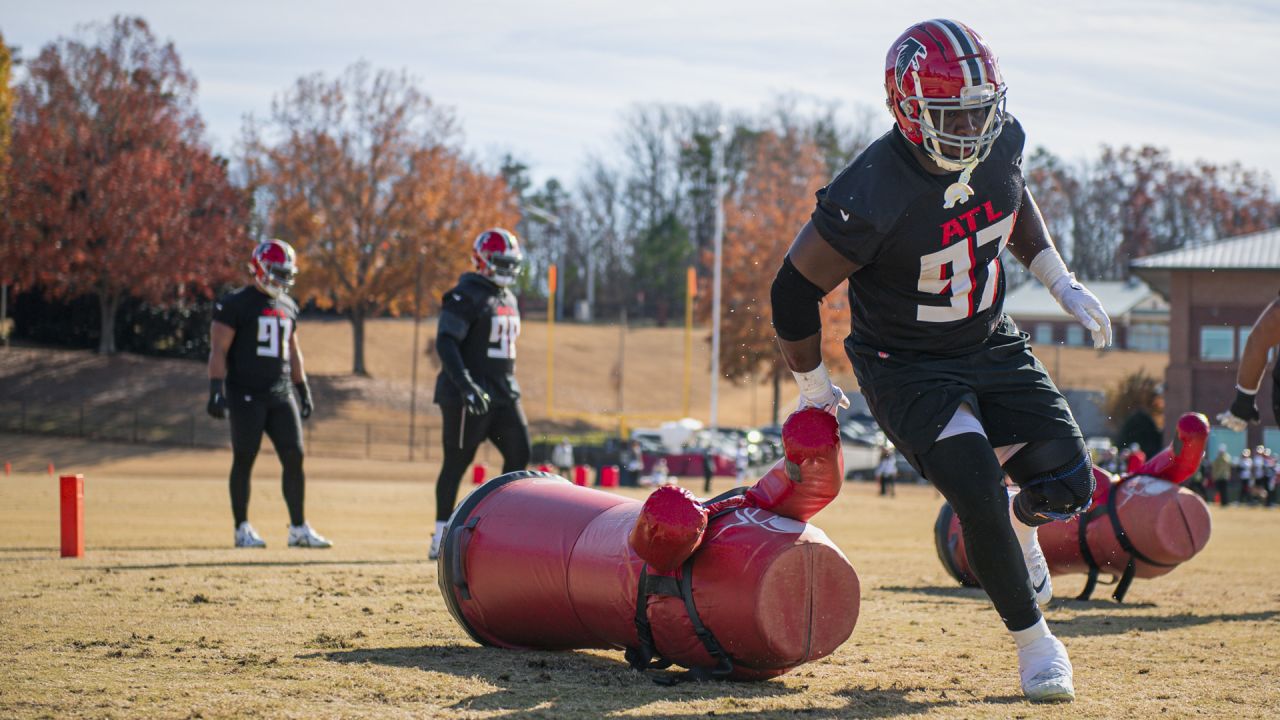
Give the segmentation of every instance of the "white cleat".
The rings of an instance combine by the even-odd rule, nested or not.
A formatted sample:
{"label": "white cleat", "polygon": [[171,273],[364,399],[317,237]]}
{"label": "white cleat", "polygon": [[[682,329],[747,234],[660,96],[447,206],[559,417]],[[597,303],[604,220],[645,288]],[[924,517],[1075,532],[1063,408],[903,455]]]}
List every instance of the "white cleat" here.
{"label": "white cleat", "polygon": [[1038,541],[1038,533],[1032,533],[1030,542],[1022,548],[1024,559],[1037,603],[1041,608],[1047,606],[1053,597],[1052,581],[1045,557]]}
{"label": "white cleat", "polygon": [[289,527],[288,547],[317,548],[321,549],[332,547],[332,543],[327,539],[317,533],[310,527],[309,523],[305,522],[302,525]]}
{"label": "white cleat", "polygon": [[1033,702],[1072,702],[1075,698],[1073,679],[1073,669],[1064,646],[1056,637],[1050,635],[1037,639],[1018,651],[1019,669],[1022,688],[1027,699]]}
{"label": "white cleat", "polygon": [[428,555],[429,560],[434,561],[439,558],[441,545],[440,538],[440,534],[433,534]]}
{"label": "white cleat", "polygon": [[265,548],[266,544],[249,522],[245,521],[238,526],[235,532],[235,547],[240,548]]}

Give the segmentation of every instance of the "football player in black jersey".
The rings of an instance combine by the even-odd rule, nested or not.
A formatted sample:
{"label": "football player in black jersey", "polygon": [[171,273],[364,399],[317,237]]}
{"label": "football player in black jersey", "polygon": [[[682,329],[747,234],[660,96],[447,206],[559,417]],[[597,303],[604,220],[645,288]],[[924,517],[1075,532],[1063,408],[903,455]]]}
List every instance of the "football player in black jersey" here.
{"label": "football player in black jersey", "polygon": [[[1239,432],[1245,431],[1250,423],[1257,423],[1261,420],[1256,404],[1256,396],[1262,384],[1271,348],[1280,345],[1280,299],[1272,301],[1253,324],[1242,352],[1237,374],[1236,397],[1229,409],[1218,415],[1218,421],[1228,429]],[[1280,361],[1274,366],[1271,399],[1274,419],[1280,424]]]}
{"label": "football player in black jersey", "polygon": [[436,488],[437,519],[428,557],[438,558],[443,529],[453,510],[462,476],[481,443],[488,438],[503,455],[503,474],[526,468],[531,451],[526,419],[519,402],[520,392],[514,373],[517,337],[520,331],[520,317],[516,299],[508,287],[513,282],[523,258],[516,235],[504,229],[496,228],[483,232],[474,240],[472,258],[475,270],[461,276],[457,285],[443,295],[435,345],[442,365],[435,389],[435,403],[442,408],[444,456]]}
{"label": "football player in black jersey", "polygon": [[210,394],[206,410],[214,418],[230,417],[233,457],[229,484],[237,547],[265,547],[265,543],[247,520],[251,471],[265,431],[273,443],[283,468],[282,487],[290,518],[288,541],[290,547],[327,548],[332,544],[312,529],[304,516],[305,484],[301,419],[309,417],[313,409],[296,328],[298,306],[286,293],[297,275],[294,250],[286,242],[274,239],[258,244],[249,263],[255,282],[217,300],[211,331],[211,350],[209,362]]}
{"label": "football player in black jersey", "polygon": [[[971,28],[952,20],[930,20],[910,27],[890,46],[885,69],[887,104],[896,124],[817,193],[816,209],[793,243],[772,287],[773,317],[782,352],[801,389],[802,405],[833,408],[844,398],[821,363],[819,302],[829,291],[848,278],[852,321],[845,347],[872,412],[897,449],[940,490],[961,519],[969,562],[1016,642],[1023,693],[1036,702],[1074,699],[1072,668],[1063,644],[1050,633],[1037,604],[1052,597],[1047,567],[1036,539],[1036,526],[1083,511],[1090,499],[1094,484],[1089,457],[1067,404],[1002,307],[1005,285],[1001,256],[1006,247],[1093,336],[1096,348],[1111,343],[1110,321],[1097,298],[1074,279],[1051,242],[1042,217],[1021,176],[1024,130],[1004,109],[1006,88],[993,52]],[[1020,491],[1002,485],[1006,473]]]}

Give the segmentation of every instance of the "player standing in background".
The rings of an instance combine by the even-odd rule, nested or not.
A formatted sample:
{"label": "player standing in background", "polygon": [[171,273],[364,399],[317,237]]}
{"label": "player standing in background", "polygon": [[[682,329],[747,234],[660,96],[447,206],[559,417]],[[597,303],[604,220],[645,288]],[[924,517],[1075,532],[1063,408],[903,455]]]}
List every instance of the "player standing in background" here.
{"label": "player standing in background", "polygon": [[[872,413],[895,446],[944,495],[961,520],[969,562],[1016,643],[1022,689],[1031,701],[1074,700],[1073,670],[1064,646],[1050,631],[1037,605],[1052,597],[1048,569],[1036,538],[1036,526],[1084,511],[1095,488],[1090,459],[1066,402],[1029,348],[1026,337],[1003,312],[1004,280],[1000,256],[1006,246],[1044,285],[1063,308],[1092,332],[1096,348],[1111,343],[1110,322],[1098,299],[1076,281],[1056,251],[1021,174],[1024,130],[1004,109],[1006,88],[995,55],[976,33],[961,23],[939,18],[910,27],[890,46],[885,69],[886,102],[896,124],[817,193],[817,207],[794,241],[772,288],[773,317],[782,352],[801,389],[801,405],[833,408],[845,398],[822,364],[819,302],[841,282],[848,278],[852,325],[845,347]],[[1002,483],[1006,472],[1021,489],[1012,500]]]}
{"label": "player standing in background", "polygon": [[206,411],[214,418],[230,417],[233,457],[229,483],[237,547],[263,547],[267,545],[247,520],[251,473],[264,432],[270,437],[282,466],[282,490],[290,514],[289,547],[328,548],[332,543],[311,529],[304,516],[305,483],[301,421],[314,411],[297,334],[298,305],[286,294],[297,274],[294,249],[282,240],[270,239],[256,246],[249,264],[255,282],[218,299],[211,328],[209,365],[210,393]]}
{"label": "player standing in background", "polygon": [[457,285],[444,294],[437,330],[436,347],[442,366],[436,385],[434,402],[442,408],[444,457],[436,487],[436,522],[429,553],[431,559],[438,558],[443,530],[453,510],[462,476],[483,440],[491,440],[503,456],[503,473],[525,469],[529,462],[531,450],[526,418],[519,403],[520,391],[514,373],[517,340],[520,330],[520,315],[514,294],[509,290],[524,259],[516,235],[508,230],[496,228],[482,232],[474,241],[472,259],[475,271],[462,274]]}

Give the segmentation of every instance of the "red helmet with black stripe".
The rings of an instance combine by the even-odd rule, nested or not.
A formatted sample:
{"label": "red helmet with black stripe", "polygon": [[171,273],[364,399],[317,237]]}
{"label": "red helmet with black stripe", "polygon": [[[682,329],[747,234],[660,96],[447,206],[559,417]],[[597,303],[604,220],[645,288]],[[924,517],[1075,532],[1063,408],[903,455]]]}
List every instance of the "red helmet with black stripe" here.
{"label": "red helmet with black stripe", "polygon": [[885,71],[886,102],[903,136],[921,149],[942,169],[954,171],[971,169],[986,157],[1002,129],[1006,88],[995,55],[978,34],[963,23],[946,19],[933,19],[913,25],[895,40],[887,53]]}
{"label": "red helmet with black stripe", "polygon": [[506,287],[513,282],[523,260],[523,256],[517,236],[511,231],[501,228],[492,228],[479,234],[474,242],[472,258],[475,271],[501,287]]}
{"label": "red helmet with black stripe", "polygon": [[297,273],[297,269],[294,249],[287,243],[278,239],[269,239],[259,244],[255,249],[248,267],[254,275],[255,282],[262,291],[274,299],[293,286]]}

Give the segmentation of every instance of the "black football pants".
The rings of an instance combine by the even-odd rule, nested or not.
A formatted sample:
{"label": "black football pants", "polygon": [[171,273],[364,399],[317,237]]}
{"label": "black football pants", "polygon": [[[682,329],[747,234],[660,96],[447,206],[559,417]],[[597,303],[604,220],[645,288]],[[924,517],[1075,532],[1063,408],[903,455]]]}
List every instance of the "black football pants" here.
{"label": "black football pants", "polygon": [[264,433],[270,438],[282,465],[282,492],[287,505],[291,524],[300,525],[305,522],[304,509],[305,479],[303,468],[303,441],[300,415],[293,395],[282,396],[266,395],[246,396],[241,392],[229,391],[228,396],[233,458],[230,479],[230,494],[235,527],[246,520],[250,494],[250,476]]}
{"label": "black football pants", "polygon": [[469,415],[462,404],[440,403],[443,420],[442,433],[444,456],[436,487],[437,521],[446,522],[453,511],[463,474],[472,462],[480,444],[487,439],[495,445],[503,457],[503,473],[524,470],[530,462],[531,448],[526,419],[520,404],[496,406],[484,415]]}

